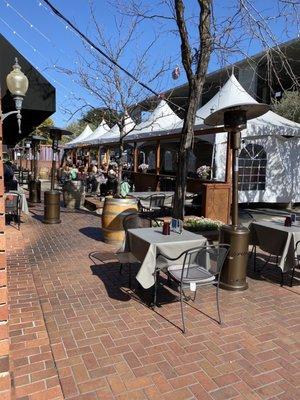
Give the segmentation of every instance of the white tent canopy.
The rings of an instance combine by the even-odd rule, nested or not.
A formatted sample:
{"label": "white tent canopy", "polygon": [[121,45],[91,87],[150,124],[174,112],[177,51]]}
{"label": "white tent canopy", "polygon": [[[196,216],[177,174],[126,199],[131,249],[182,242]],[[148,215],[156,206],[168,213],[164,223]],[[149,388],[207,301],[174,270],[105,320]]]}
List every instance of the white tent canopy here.
{"label": "white tent canopy", "polygon": [[166,134],[168,132],[172,133],[175,130],[182,127],[182,121],[170,107],[165,100],[161,100],[157,106],[149,116],[147,120],[142,122],[138,124],[132,132],[128,135],[127,140],[135,140],[141,138],[148,137],[146,138],[160,136],[160,133]]}
{"label": "white tent canopy", "polygon": [[[257,118],[248,121],[246,129],[242,131],[243,146],[247,155],[247,144],[252,148],[255,144],[258,150],[258,154],[249,154],[248,164],[252,166],[247,170],[245,169],[249,183],[248,188],[257,186],[256,190],[239,190],[239,202],[280,202],[284,203],[300,201],[300,170],[299,166],[300,156],[300,124],[296,123],[278,115],[271,111]],[[203,126],[203,120],[213,112],[226,107],[236,105],[242,103],[257,103],[257,101],[250,96],[233,75],[212,99],[197,111],[196,122],[196,126]],[[225,175],[227,136],[227,132],[216,134],[215,145],[215,152],[216,178],[220,180],[224,179]],[[266,153],[266,166],[261,166],[265,171],[264,185],[255,185],[254,168],[260,168],[259,163],[260,152]],[[257,180],[262,178],[257,174]],[[243,173],[240,166],[240,174]]]}
{"label": "white tent canopy", "polygon": [[79,142],[77,143],[80,144],[90,144],[100,139],[104,134],[110,130],[110,127],[107,125],[105,120],[103,119],[99,125],[95,130],[95,131],[90,134],[90,135]]}
{"label": "white tent canopy", "polygon": [[[116,123],[112,128],[99,138],[91,142],[91,144],[95,144],[106,143],[116,142],[120,140],[120,131],[119,127]],[[132,120],[130,116],[126,116],[124,126],[124,132],[127,133],[131,131],[134,128],[135,124],[133,120]]]}
{"label": "white tent canopy", "polygon": [[79,135],[74,139],[66,144],[66,147],[76,147],[76,145],[80,143],[83,140],[92,134],[93,132],[89,125],[87,125],[80,135]]}

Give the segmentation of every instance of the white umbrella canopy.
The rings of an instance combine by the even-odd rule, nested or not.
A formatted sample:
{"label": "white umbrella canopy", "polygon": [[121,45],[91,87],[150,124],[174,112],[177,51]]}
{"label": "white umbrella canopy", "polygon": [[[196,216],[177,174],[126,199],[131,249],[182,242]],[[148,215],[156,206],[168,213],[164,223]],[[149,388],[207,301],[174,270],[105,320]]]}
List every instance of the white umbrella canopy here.
{"label": "white umbrella canopy", "polygon": [[147,120],[142,122],[137,125],[132,132],[128,135],[127,140],[154,136],[155,138],[157,132],[171,132],[181,127],[183,122],[170,107],[165,100],[161,100],[157,106],[150,115]]}
{"label": "white umbrella canopy", "polygon": [[76,147],[76,145],[89,136],[93,133],[93,132],[89,125],[87,125],[80,135],[79,135],[74,139],[66,144],[66,147]]}

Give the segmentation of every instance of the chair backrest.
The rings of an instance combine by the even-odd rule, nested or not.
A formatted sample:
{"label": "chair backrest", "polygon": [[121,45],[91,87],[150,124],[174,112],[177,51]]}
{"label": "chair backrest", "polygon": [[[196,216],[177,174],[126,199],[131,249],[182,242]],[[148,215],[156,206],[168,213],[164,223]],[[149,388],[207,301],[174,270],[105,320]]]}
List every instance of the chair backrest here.
{"label": "chair backrest", "polygon": [[166,197],[165,194],[152,194],[150,198],[150,208],[155,207],[162,207],[164,206],[165,198]]}
{"label": "chair backrest", "polygon": [[136,212],[134,212],[124,217],[123,222],[123,227],[125,231],[125,233],[128,229],[145,228],[151,227],[151,220],[142,217]]}
{"label": "chair backrest", "polygon": [[300,262],[300,240],[296,242],[295,249],[295,257],[298,263],[299,260]]}
{"label": "chair backrest", "polygon": [[137,212],[132,212],[124,217],[123,222],[123,229],[124,227],[125,233],[128,229],[132,229],[139,228],[138,221],[139,223],[138,214]]}
{"label": "chair backrest", "polygon": [[249,218],[250,220],[250,222],[255,222],[256,220],[253,214],[254,213],[252,213],[248,210],[247,209],[243,209],[242,211],[242,215],[243,215]]}
{"label": "chair backrest", "polygon": [[201,267],[208,271],[212,275],[220,277],[221,272],[225,261],[227,256],[230,249],[230,246],[226,244],[219,244],[215,245],[207,245],[191,249],[186,251],[184,258],[182,273],[182,278],[193,278],[197,276],[197,267]]}
{"label": "chair backrest", "polygon": [[20,203],[20,195],[16,193],[7,193],[5,199],[5,212],[8,213],[14,212],[18,212]]}
{"label": "chair backrest", "polygon": [[163,203],[167,206],[173,207],[174,203],[174,196],[172,195],[168,195],[170,196],[165,197],[165,202]]}

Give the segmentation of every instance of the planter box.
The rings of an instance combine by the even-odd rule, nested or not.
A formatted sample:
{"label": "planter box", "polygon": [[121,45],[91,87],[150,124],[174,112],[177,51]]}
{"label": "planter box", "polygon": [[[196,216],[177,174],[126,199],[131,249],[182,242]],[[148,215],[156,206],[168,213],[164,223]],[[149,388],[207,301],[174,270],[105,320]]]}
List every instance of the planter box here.
{"label": "planter box", "polygon": [[184,229],[185,229],[196,234],[202,235],[203,236],[210,242],[214,242],[219,241],[219,230],[212,230],[196,231],[192,229],[189,229],[185,227]]}

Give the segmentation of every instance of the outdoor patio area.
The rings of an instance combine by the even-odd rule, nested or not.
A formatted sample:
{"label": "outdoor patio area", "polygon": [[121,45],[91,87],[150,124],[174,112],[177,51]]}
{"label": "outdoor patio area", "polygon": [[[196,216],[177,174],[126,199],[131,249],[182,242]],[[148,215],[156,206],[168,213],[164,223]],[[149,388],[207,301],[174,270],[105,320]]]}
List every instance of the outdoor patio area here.
{"label": "outdoor patio area", "polygon": [[[13,226],[7,227],[7,239],[9,286],[11,359],[16,398],[20,400],[67,399],[120,399],[175,400],[196,399],[207,400],[246,399],[295,400],[300,398],[299,294],[300,286],[297,279],[293,287],[280,287],[280,274],[266,272],[264,277],[255,276],[249,268],[249,289],[242,292],[220,291],[222,322],[221,327],[216,321],[215,289],[210,286],[199,290],[196,302],[185,306],[187,333],[182,335],[179,303],[175,303],[175,291],[160,287],[161,307],[154,311],[146,306],[147,297],[134,281],[132,292],[128,287],[128,269],[124,268],[121,275],[114,254],[114,248],[101,242],[100,217],[84,211],[73,212],[62,210],[62,223],[58,225],[46,225],[42,223],[43,206],[32,207],[28,221],[22,224],[20,232]],[[91,251],[100,251],[99,260],[95,266],[89,257]]]}

